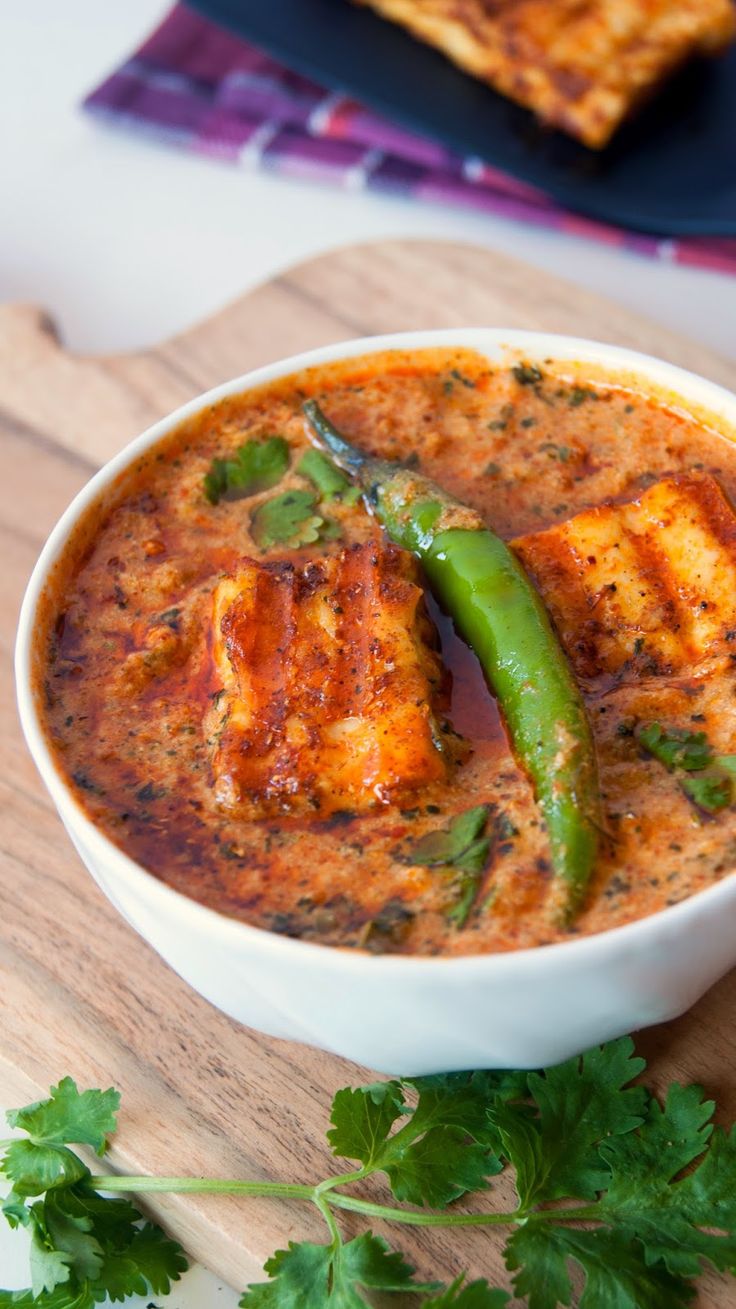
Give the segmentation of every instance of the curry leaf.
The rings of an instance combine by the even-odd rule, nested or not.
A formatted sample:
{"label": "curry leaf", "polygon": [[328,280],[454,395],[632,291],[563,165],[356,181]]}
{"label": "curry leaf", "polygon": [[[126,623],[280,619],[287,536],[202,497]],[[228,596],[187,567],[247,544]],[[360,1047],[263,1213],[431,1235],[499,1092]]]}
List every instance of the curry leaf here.
{"label": "curry leaf", "polygon": [[475,842],[454,861],[454,868],[459,871],[455,881],[455,897],[454,902],[446,913],[446,917],[460,929],[464,926],[475,901],[480,883],[488,862],[490,851],[490,839],[482,838]]}

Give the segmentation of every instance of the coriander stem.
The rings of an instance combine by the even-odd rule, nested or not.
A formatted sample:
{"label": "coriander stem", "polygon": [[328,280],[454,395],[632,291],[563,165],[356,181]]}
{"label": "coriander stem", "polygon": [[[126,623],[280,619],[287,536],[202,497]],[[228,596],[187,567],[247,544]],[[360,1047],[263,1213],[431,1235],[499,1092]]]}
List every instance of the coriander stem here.
{"label": "coriander stem", "polygon": [[518,1211],[507,1213],[487,1213],[470,1215],[462,1214],[425,1213],[388,1206],[363,1200],[359,1198],[331,1191],[329,1198],[330,1204],[336,1207],[403,1224],[432,1227],[459,1226],[510,1225],[526,1215]]}
{"label": "coriander stem", "polygon": [[583,1208],[564,1208],[544,1210],[525,1210],[520,1208],[512,1212],[469,1214],[441,1213],[425,1213],[388,1206],[363,1200],[357,1197],[330,1192],[329,1203],[336,1207],[408,1225],[423,1226],[452,1227],[518,1224],[533,1216],[535,1220],[566,1222],[571,1221],[601,1221],[596,1204]]}
{"label": "coriander stem", "polygon": [[97,1190],[107,1191],[191,1193],[222,1193],[289,1198],[314,1201],[315,1187],[307,1185],[262,1181],[244,1181],[236,1179],[220,1179],[189,1177],[160,1177],[110,1174],[89,1176],[86,1180],[87,1184]]}
{"label": "coriander stem", "polygon": [[597,1220],[598,1206],[527,1211],[520,1209],[511,1212],[470,1214],[444,1213],[425,1213],[369,1201],[333,1190],[335,1186],[362,1179],[371,1169],[360,1169],[352,1173],[329,1178],[315,1186],[292,1183],[187,1177],[159,1177],[111,1174],[91,1176],[85,1180],[90,1187],[104,1191],[190,1193],[213,1194],[236,1194],[311,1201],[319,1209],[335,1239],[336,1228],[330,1209],[334,1207],[406,1225],[432,1227],[509,1226],[523,1221],[533,1214],[535,1220],[564,1222]]}
{"label": "coriander stem", "polygon": [[577,1208],[565,1208],[530,1211],[529,1216],[533,1216],[535,1220],[560,1221],[595,1221],[600,1222],[605,1220],[601,1219],[599,1205],[595,1203],[589,1206]]}
{"label": "coriander stem", "polygon": [[376,1171],[369,1166],[365,1166],[360,1168],[343,1174],[330,1177],[317,1185],[315,1189],[317,1193],[321,1195],[331,1191],[336,1187],[351,1184],[362,1180]]}
{"label": "coriander stem", "polygon": [[333,1213],[328,1202],[317,1190],[314,1195],[314,1204],[321,1214],[328,1228],[331,1238],[331,1245],[333,1250],[337,1250],[342,1243],[341,1236]]}

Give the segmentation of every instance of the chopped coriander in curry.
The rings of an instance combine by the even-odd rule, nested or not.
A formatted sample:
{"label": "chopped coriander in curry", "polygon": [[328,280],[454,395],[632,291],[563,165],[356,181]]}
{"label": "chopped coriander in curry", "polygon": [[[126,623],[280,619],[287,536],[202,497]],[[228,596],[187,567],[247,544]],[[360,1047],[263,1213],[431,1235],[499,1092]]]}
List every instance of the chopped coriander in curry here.
{"label": "chopped coriander in curry", "polygon": [[263,439],[251,439],[237,449],[231,458],[215,457],[203,480],[203,487],[206,498],[214,505],[222,499],[239,499],[269,488],[281,480],[289,465],[289,445],[281,436],[271,436]]}
{"label": "chopped coriander in curry", "polygon": [[[736,446],[684,412],[574,365],[516,359],[494,367],[470,351],[436,350],[370,356],[312,370],[218,402],[143,456],[118,487],[114,502],[91,511],[68,550],[46,604],[39,692],[57,761],[96,823],[120,846],[174,888],[228,914],[276,932],[339,946],[420,954],[455,954],[516,949],[598,931],[658,911],[731,872],[736,854],[736,808],[730,759],[736,747],[736,525],[729,497],[736,492]],[[314,397],[352,444],[433,480],[508,543],[540,594],[584,703],[597,754],[602,811],[599,850],[587,896],[573,921],[562,925],[552,913],[554,873],[544,815],[474,655],[440,610],[413,555],[391,544],[342,471],[307,442],[301,405]]]}

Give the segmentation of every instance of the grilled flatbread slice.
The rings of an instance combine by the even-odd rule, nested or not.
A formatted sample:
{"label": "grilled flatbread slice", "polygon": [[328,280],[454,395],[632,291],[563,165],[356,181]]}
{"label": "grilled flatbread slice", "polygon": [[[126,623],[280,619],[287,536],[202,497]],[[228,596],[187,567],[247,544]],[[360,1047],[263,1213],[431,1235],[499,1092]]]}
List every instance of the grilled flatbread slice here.
{"label": "grilled flatbread slice", "polygon": [[400,24],[505,95],[532,110],[545,123],[558,128],[596,149],[605,146],[623,120],[674,70],[695,54],[710,54],[724,49],[736,36],[736,10],[731,0],[362,0],[385,17]]}

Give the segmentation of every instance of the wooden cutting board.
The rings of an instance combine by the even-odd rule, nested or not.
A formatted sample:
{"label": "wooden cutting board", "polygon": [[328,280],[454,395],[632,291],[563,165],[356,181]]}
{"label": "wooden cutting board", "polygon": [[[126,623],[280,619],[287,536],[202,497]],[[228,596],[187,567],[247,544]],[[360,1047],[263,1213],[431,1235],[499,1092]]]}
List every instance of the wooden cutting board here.
{"label": "wooden cutting board", "polygon": [[[77,859],[27,754],[17,725],[10,658],[18,605],[31,567],[53,522],[94,469],[146,426],[203,389],[268,361],[328,342],[385,331],[460,325],[523,327],[588,336],[654,353],[733,388],[736,368],[703,348],[564,282],[486,251],[451,244],[390,242],[338,251],[301,265],[260,287],[196,328],[152,351],[115,358],[80,358],[66,354],[44,314],[30,307],[0,307],[0,432],[3,448],[0,512],[3,554],[0,582],[2,681],[0,685],[0,855],[2,898],[0,918],[0,1103],[21,1104],[45,1094],[49,1084],[69,1073],[82,1085],[116,1085],[124,1094],[121,1127],[108,1158],[112,1168],[131,1173],[190,1174],[310,1181],[335,1171],[323,1138],[332,1095],[339,1087],[365,1080],[364,1071],[330,1055],[260,1036],[224,1017],[186,987],[112,909]],[[321,1220],[306,1206],[273,1201],[161,1195],[147,1205],[196,1257],[238,1288],[259,1277],[265,1257],[289,1239],[325,1239]],[[720,1101],[725,1122],[736,1118],[736,971],[682,1019],[642,1035],[638,1048],[652,1059],[653,1080],[700,1080]],[[426,1275],[450,1276],[465,1267],[505,1285],[499,1242],[481,1231],[418,1233],[402,1227],[391,1236]],[[714,1277],[703,1280],[700,1309],[723,1309],[734,1304],[735,1288]],[[344,1230],[354,1235],[363,1225],[347,1215]],[[507,1185],[498,1184],[498,1204],[510,1199]]]}

